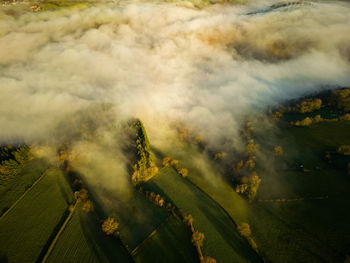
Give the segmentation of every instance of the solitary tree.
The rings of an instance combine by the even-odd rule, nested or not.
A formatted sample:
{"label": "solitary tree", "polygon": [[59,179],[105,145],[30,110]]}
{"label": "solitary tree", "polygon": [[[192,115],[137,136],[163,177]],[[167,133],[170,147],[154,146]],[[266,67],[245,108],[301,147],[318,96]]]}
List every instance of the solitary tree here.
{"label": "solitary tree", "polygon": [[103,222],[102,227],[102,231],[106,233],[108,235],[113,235],[118,230],[119,224],[120,223],[116,222],[114,218],[110,217]]}

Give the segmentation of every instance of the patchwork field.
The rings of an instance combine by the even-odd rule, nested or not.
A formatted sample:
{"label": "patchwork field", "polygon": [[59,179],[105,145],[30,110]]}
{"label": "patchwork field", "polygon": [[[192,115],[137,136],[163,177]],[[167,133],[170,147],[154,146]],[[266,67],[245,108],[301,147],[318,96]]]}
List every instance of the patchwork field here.
{"label": "patchwork field", "polygon": [[103,193],[104,200],[100,199],[102,197],[94,193],[96,197],[96,202],[100,207],[99,215],[104,217],[111,216],[116,218],[120,224],[120,237],[130,252],[138,245],[155,229],[165,220],[168,215],[167,211],[158,207],[144,197],[145,196],[130,185],[129,187],[130,191],[126,195],[122,195],[119,193],[114,193],[107,190]]}
{"label": "patchwork field", "polygon": [[10,212],[0,219],[0,235],[1,253],[10,262],[34,262],[39,261],[44,254],[49,245],[68,213],[68,206],[73,200],[72,192],[62,173],[57,170],[49,170],[44,176],[39,183],[34,186],[16,205]]}
{"label": "patchwork field", "polygon": [[0,206],[0,215],[2,215],[6,210],[10,208],[15,201],[39,178],[40,178],[48,167],[48,165],[46,161],[42,159],[35,159],[26,164],[25,166],[20,173],[20,174],[6,183],[0,184],[0,197],[1,201]]}
{"label": "patchwork field", "polygon": [[52,252],[49,256],[46,262],[82,262],[86,263],[91,262],[133,262],[131,258],[120,241],[114,238],[107,237],[102,233],[98,218],[94,213],[87,213],[81,210],[81,206],[78,206],[75,211],[71,219],[60,236]]}

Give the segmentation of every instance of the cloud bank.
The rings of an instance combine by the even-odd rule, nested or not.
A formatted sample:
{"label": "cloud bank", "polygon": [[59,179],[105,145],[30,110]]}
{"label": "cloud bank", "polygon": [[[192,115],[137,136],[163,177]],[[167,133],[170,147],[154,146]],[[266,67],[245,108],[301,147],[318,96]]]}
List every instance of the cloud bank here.
{"label": "cloud bank", "polygon": [[[278,9],[262,14],[244,15],[256,8],[256,4],[234,5],[217,5],[198,9],[172,3],[125,1],[120,4],[100,4],[84,9],[71,9],[23,14],[13,18],[0,10],[0,142],[23,140],[30,143],[50,139],[54,136],[63,136],[73,126],[79,130],[79,120],[75,117],[78,111],[83,114],[96,104],[114,105],[108,108],[112,119],[122,120],[131,117],[139,117],[144,121],[152,139],[156,139],[167,133],[167,128],[173,120],[179,120],[197,129],[212,141],[237,135],[237,127],[242,115],[253,109],[261,109],[268,105],[318,90],[325,86],[350,86],[350,4],[343,2],[317,2],[287,9]],[[94,117],[99,120],[99,113]]]}

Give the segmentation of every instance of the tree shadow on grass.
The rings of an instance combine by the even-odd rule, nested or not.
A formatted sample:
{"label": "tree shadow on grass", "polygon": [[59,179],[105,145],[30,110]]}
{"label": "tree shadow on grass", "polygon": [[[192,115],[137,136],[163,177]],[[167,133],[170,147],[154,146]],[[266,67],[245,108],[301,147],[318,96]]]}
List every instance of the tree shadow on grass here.
{"label": "tree shadow on grass", "polygon": [[107,236],[102,232],[98,217],[93,213],[85,214],[87,213],[80,213],[80,220],[83,232],[87,242],[90,247],[92,251],[94,251],[96,256],[100,262],[134,262],[132,258],[127,250],[122,243],[120,239],[114,236]]}
{"label": "tree shadow on grass", "polygon": [[[234,223],[231,220],[224,212],[216,208],[210,209],[210,205],[203,205],[209,203],[207,202],[203,203],[199,201],[198,206],[199,208],[211,223],[211,224],[225,241],[229,246],[233,248],[233,250],[237,252],[238,255],[250,262],[262,262],[256,253],[250,246],[247,241],[244,240],[239,234]],[[213,211],[217,211],[219,213],[214,213]]]}

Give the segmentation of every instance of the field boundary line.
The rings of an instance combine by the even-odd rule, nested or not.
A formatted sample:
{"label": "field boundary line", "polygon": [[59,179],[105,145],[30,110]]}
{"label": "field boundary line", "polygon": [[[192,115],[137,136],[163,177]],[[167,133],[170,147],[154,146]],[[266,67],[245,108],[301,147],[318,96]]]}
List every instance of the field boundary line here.
{"label": "field boundary line", "polygon": [[47,251],[42,261],[41,261],[42,263],[46,262],[48,258],[53,250],[61,234],[62,234],[73,215],[75,211],[76,207],[78,203],[79,202],[76,202],[73,208],[63,224],[58,232],[50,245],[50,246]]}
{"label": "field boundary line", "polygon": [[149,235],[134,248],[130,253],[133,257],[134,256],[138,249],[149,239],[155,234],[156,234],[157,231],[169,220],[172,215],[170,215],[162,221]]}
{"label": "field boundary line", "polygon": [[10,208],[3,213],[0,218],[0,220],[8,214],[19,202],[23,199],[26,194],[34,188],[36,184],[40,182],[42,179],[47,173],[52,168],[47,168],[42,174],[27,190],[12,204]]}

